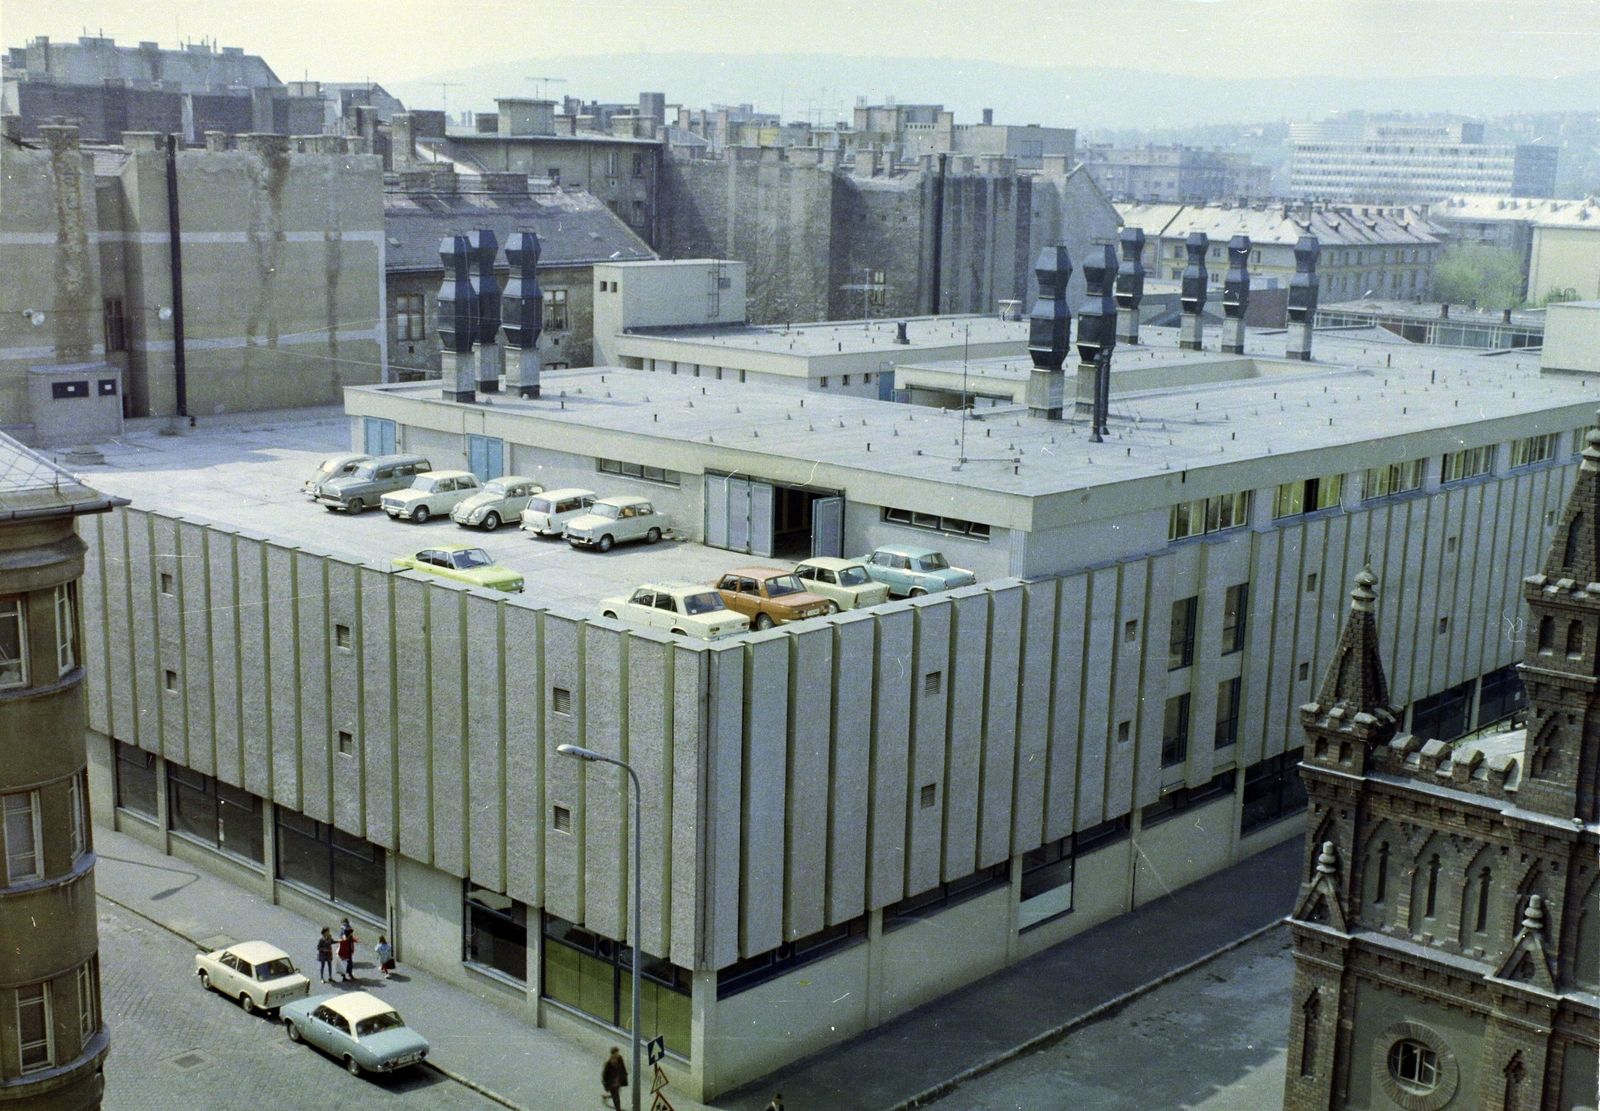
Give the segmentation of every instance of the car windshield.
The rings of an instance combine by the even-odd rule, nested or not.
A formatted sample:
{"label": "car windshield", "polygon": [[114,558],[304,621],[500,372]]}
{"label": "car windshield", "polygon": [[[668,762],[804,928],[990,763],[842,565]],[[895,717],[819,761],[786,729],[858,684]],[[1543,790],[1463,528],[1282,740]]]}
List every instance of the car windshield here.
{"label": "car windshield", "polygon": [[686,614],[696,616],[725,610],[726,606],[720,594],[714,592],[686,595],[682,600]]}
{"label": "car windshield", "polygon": [[390,1010],[358,1021],[356,1025],[356,1036],[359,1038],[371,1036],[389,1030],[403,1028],[404,1022],[396,1011]]}
{"label": "car windshield", "polygon": [[855,586],[867,584],[871,579],[864,568],[858,565],[853,565],[838,570],[838,581],[841,586]]}
{"label": "car windshield", "polygon": [[619,507],[612,505],[597,503],[591,507],[591,512],[595,515],[602,518],[610,520],[618,519],[619,515]]}
{"label": "car windshield", "polygon": [[775,576],[766,580],[766,584],[768,597],[779,597],[800,592],[804,589],[796,576],[790,575]]}
{"label": "car windshield", "polygon": [[352,477],[362,480],[371,480],[375,473],[375,468],[371,465],[364,464],[355,470]]}
{"label": "car windshield", "polygon": [[435,479],[424,475],[420,475],[416,477],[411,485],[410,489],[427,492],[431,492],[434,487]]}
{"label": "car windshield", "polygon": [[919,558],[917,562],[919,569],[923,571],[934,571],[946,569],[950,566],[941,554],[933,553]]}
{"label": "car windshield", "polygon": [[287,956],[256,964],[254,970],[256,981],[267,981],[289,976],[294,974],[296,970],[291,960]]}
{"label": "car windshield", "polygon": [[495,480],[488,483],[482,488],[482,492],[485,494],[503,497],[507,494],[508,488],[505,483]]}
{"label": "car windshield", "polygon": [[492,565],[492,560],[486,551],[480,548],[472,548],[453,553],[452,558],[453,565],[457,569],[469,569]]}
{"label": "car windshield", "polygon": [[552,511],[552,505],[550,500],[535,498],[530,500],[527,506],[528,511],[536,513],[548,513]]}

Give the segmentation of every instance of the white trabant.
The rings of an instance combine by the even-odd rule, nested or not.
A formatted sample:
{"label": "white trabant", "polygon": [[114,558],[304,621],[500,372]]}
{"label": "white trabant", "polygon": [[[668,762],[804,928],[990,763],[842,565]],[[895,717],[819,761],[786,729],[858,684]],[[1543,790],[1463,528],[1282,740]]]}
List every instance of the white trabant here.
{"label": "white trabant", "polygon": [[672,634],[706,640],[716,640],[738,635],[749,630],[749,618],[729,609],[717,589],[702,583],[663,582],[642,584],[631,596],[603,599],[598,608],[601,616],[666,630]]}
{"label": "white trabant", "polygon": [[594,491],[576,488],[562,488],[541,492],[530,499],[520,518],[520,529],[542,536],[561,536],[567,522],[587,513],[597,497]]}
{"label": "white trabant", "polygon": [[381,501],[382,508],[391,519],[411,521],[418,524],[426,522],[431,516],[447,514],[458,504],[479,491],[480,484],[475,474],[467,471],[438,470],[418,474],[409,488],[383,495]]}
{"label": "white trabant", "polygon": [[263,941],[250,941],[195,955],[196,974],[204,987],[238,1000],[242,1009],[248,1013],[260,1011],[274,1012],[283,1005],[310,995],[310,980],[296,970],[291,958],[281,949]]}
{"label": "white trabant", "polygon": [[531,497],[541,492],[543,487],[529,478],[522,476],[504,476],[487,481],[480,492],[469,495],[450,511],[451,519],[460,527],[477,527],[489,532],[497,530],[503,522],[519,520]]}
{"label": "white trabant", "polygon": [[863,560],[826,557],[815,557],[798,563],[794,573],[806,590],[834,601],[841,610],[859,609],[883,603],[889,599],[889,587],[872,579]]}

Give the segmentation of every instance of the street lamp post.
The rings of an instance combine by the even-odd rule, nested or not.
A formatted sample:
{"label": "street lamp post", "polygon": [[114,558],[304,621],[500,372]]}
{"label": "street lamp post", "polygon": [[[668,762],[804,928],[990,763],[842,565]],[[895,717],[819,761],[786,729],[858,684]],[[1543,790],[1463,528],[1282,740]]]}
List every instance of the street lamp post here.
{"label": "street lamp post", "polygon": [[641,1037],[641,955],[640,940],[642,919],[640,902],[641,812],[639,779],[633,768],[626,762],[577,745],[563,744],[556,747],[558,753],[590,762],[601,762],[615,765],[626,771],[632,783],[633,813],[633,849],[631,867],[633,883],[631,945],[632,987],[631,1052],[632,1060],[630,1076],[632,1111],[640,1111],[643,1080],[640,1071]]}

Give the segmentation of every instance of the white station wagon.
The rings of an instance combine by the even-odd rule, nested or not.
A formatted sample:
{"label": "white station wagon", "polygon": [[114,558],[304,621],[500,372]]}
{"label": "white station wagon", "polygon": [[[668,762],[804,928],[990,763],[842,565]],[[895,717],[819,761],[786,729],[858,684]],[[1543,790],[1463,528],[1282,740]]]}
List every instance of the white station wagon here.
{"label": "white station wagon", "polygon": [[265,942],[251,941],[195,955],[196,974],[204,987],[238,1000],[242,1009],[248,1013],[275,1011],[284,1004],[309,996],[310,980],[297,971],[290,957],[282,950]]}
{"label": "white station wagon", "polygon": [[601,616],[666,630],[673,634],[713,641],[749,631],[749,618],[729,609],[717,589],[703,583],[644,583],[631,596],[604,599],[598,608]]}
{"label": "white station wagon", "polygon": [[651,545],[660,540],[669,523],[666,515],[655,511],[651,502],[645,498],[633,496],[618,496],[597,500],[586,513],[567,522],[563,534],[573,547],[590,547],[606,553],[617,543],[641,540]]}
{"label": "white station wagon", "polygon": [[520,528],[540,536],[561,536],[567,522],[587,513],[597,497],[594,491],[575,488],[561,488],[540,493],[530,499],[520,518]]}
{"label": "white station wagon", "polygon": [[497,530],[503,522],[519,520],[531,497],[542,491],[542,486],[525,476],[504,476],[487,481],[480,492],[470,495],[451,510],[451,518],[458,525],[464,527],[477,527],[489,532]]}
{"label": "white station wagon", "polygon": [[476,476],[471,471],[428,471],[416,476],[410,488],[383,495],[380,505],[392,520],[406,519],[418,524],[426,522],[431,516],[449,513],[456,505],[479,491],[480,485]]}

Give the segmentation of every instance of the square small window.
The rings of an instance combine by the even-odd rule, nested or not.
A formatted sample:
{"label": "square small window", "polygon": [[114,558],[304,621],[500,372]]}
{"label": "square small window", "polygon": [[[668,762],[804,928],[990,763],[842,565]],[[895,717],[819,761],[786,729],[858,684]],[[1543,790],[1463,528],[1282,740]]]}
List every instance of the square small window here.
{"label": "square small window", "polygon": [[165,572],[161,572],[159,578],[159,588],[161,593],[167,595],[172,595],[174,592],[174,583],[172,574]]}
{"label": "square small window", "polygon": [[335,629],[335,643],[338,648],[347,650],[351,648],[351,632],[349,626],[342,624],[336,624]]}
{"label": "square small window", "polygon": [[1306,584],[1305,588],[1308,593],[1313,593],[1317,590],[1318,577],[1317,573],[1309,573],[1306,577]]}
{"label": "square small window", "polygon": [[936,805],[937,795],[937,785],[933,783],[927,783],[920,788],[919,797],[920,809],[927,809]]}
{"label": "square small window", "polygon": [[168,669],[164,671],[164,686],[167,691],[175,692],[178,688],[178,676],[175,670]]}
{"label": "square small window", "polygon": [[1438,634],[1443,635],[1447,634],[1449,629],[1449,618],[1447,616],[1438,618]]}
{"label": "square small window", "polygon": [[571,695],[570,690],[564,688],[556,687],[552,689],[552,708],[554,713],[564,715],[571,715]]}
{"label": "square small window", "polygon": [[1138,620],[1130,620],[1125,622],[1124,629],[1124,640],[1127,642],[1136,642],[1138,637]]}
{"label": "square small window", "polygon": [[1118,723],[1117,730],[1117,743],[1124,744],[1129,741],[1131,732],[1131,722],[1125,720]]}
{"label": "square small window", "polygon": [[1302,662],[1298,664],[1297,673],[1298,681],[1307,681],[1309,678],[1309,662]]}
{"label": "square small window", "polygon": [[350,731],[340,730],[337,735],[338,751],[341,755],[352,756],[354,748],[353,735]]}
{"label": "square small window", "polygon": [[938,695],[942,689],[942,671],[933,671],[925,674],[924,681],[924,695]]}
{"label": "square small window", "polygon": [[558,832],[571,833],[571,814],[568,808],[560,806],[553,806],[552,827]]}

